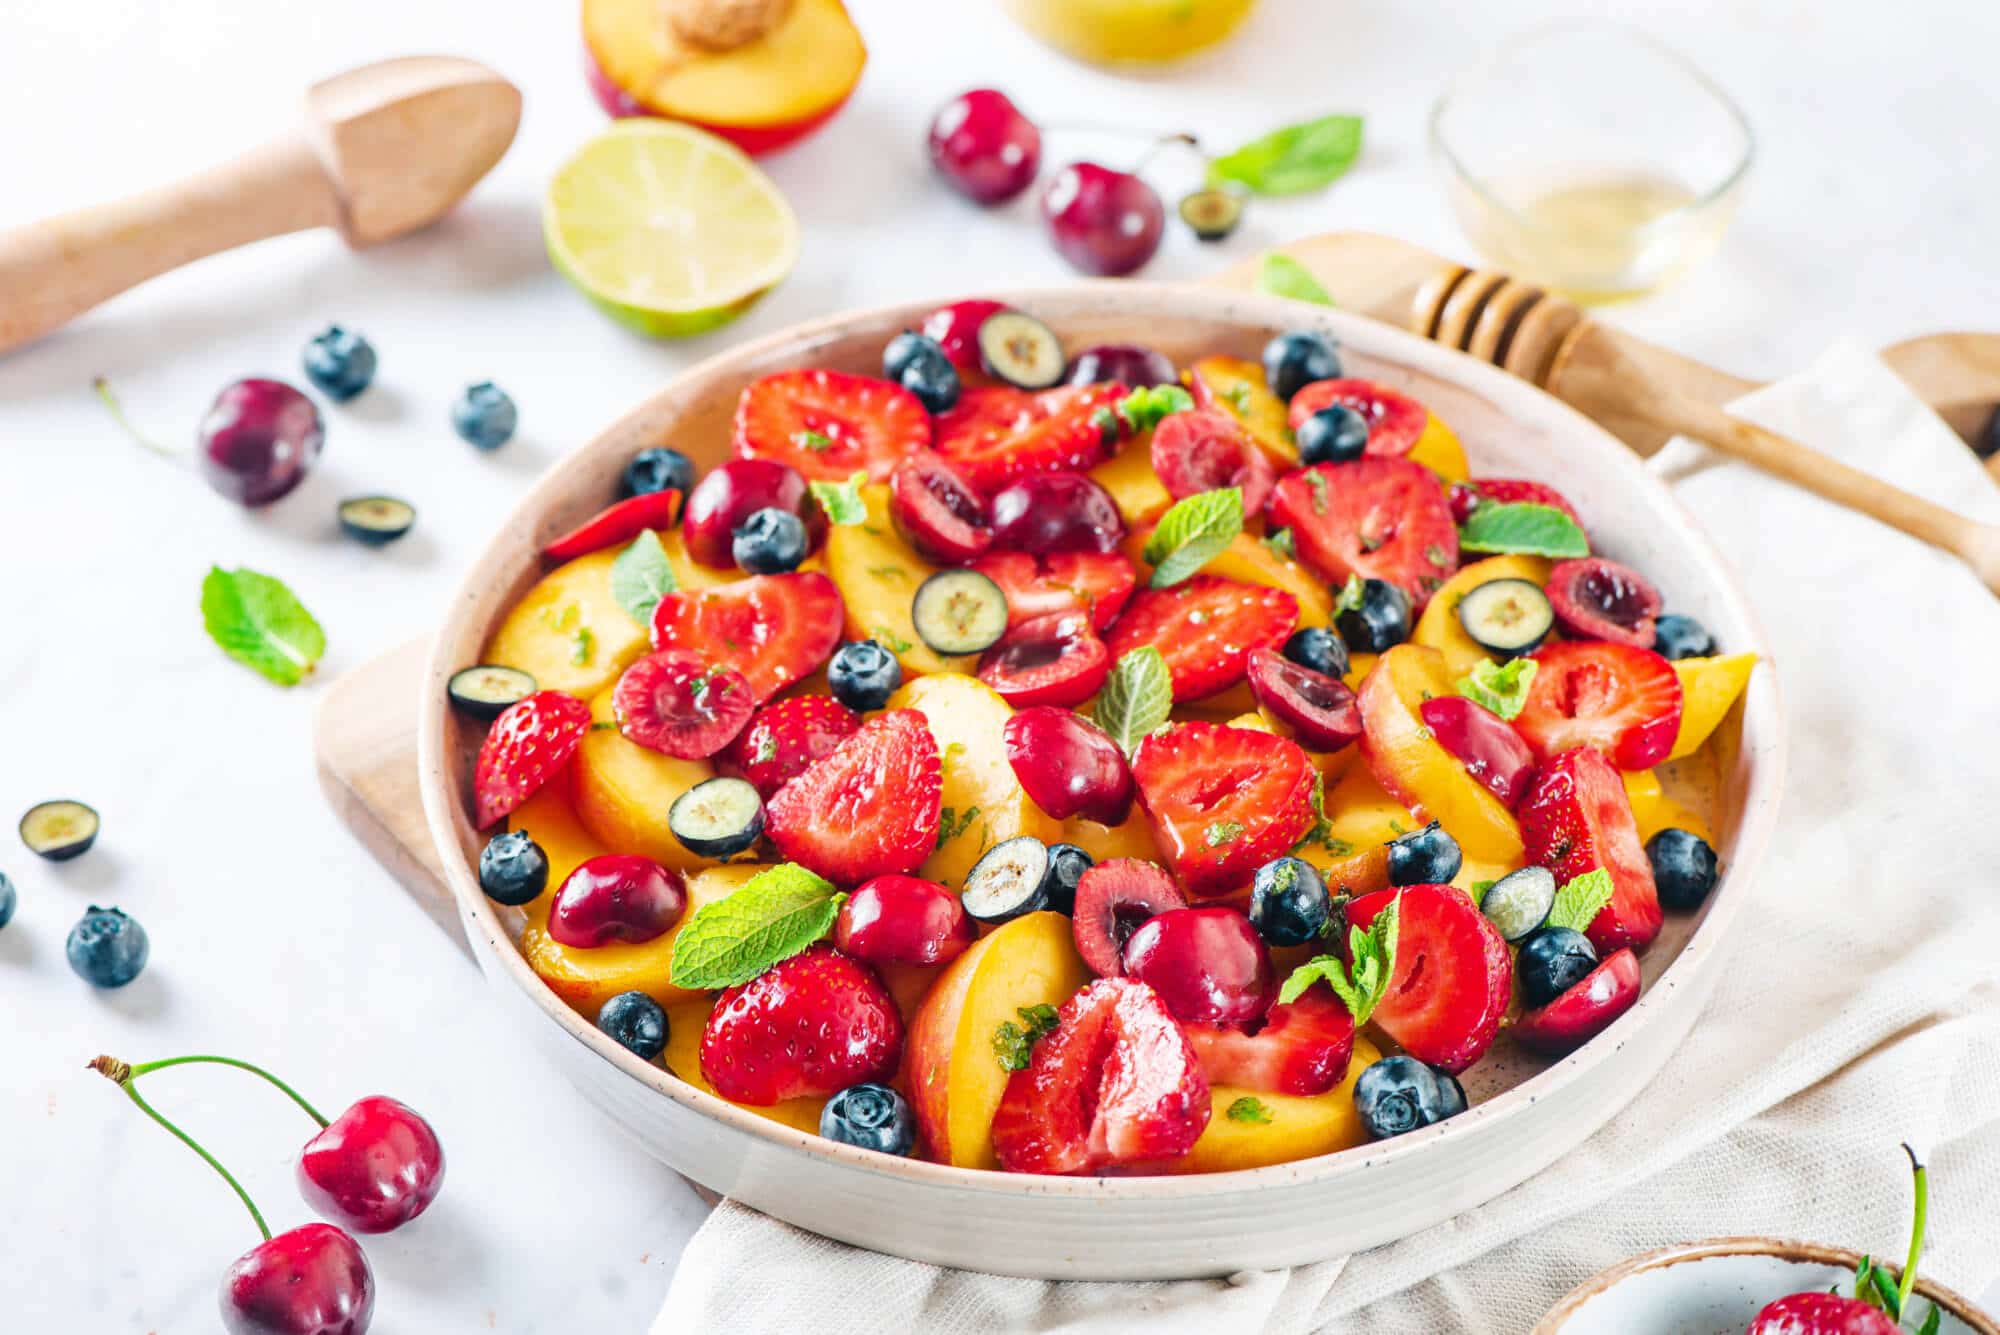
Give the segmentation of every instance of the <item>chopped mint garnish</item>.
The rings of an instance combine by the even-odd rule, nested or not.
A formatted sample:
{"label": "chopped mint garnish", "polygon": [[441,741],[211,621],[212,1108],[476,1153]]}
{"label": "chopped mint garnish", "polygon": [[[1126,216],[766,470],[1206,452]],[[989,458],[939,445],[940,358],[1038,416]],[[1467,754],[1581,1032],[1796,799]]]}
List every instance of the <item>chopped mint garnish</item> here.
{"label": "chopped mint garnish", "polygon": [[1243,1096],[1233,1100],[1224,1113],[1228,1119],[1239,1122],[1263,1124],[1269,1124],[1274,1118],[1266,1105],[1253,1096]]}
{"label": "chopped mint garnish", "polygon": [[1503,665],[1486,660],[1477,661],[1468,675],[1459,679],[1454,686],[1455,693],[1489,710],[1504,720],[1512,721],[1522,712],[1539,665],[1530,658],[1515,658]]}
{"label": "chopped mint garnish", "polygon": [[867,508],[859,489],[867,480],[868,474],[864,469],[853,472],[844,482],[812,481],[808,484],[810,492],[826,515],[830,523],[837,526],[854,526],[864,524],[867,518]]}
{"label": "chopped mint garnish", "polygon": [[1012,1072],[1025,1069],[1029,1064],[1033,1044],[1058,1026],[1057,1010],[1046,1002],[1032,1006],[1016,1008],[1022,1023],[1003,1021],[995,1030],[992,1045],[1001,1069]]}

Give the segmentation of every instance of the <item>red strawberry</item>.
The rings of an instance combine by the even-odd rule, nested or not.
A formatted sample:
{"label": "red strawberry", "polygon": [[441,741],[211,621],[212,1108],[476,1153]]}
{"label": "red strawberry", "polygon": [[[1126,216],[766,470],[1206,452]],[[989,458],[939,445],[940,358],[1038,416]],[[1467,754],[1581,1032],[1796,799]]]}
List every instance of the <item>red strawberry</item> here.
{"label": "red strawberry", "polygon": [[1298,601],[1288,592],[1200,574],[1167,589],[1147,589],[1139,593],[1106,638],[1113,662],[1128,651],[1151,644],[1165,657],[1176,703],[1214,695],[1244,680],[1251,651],[1281,646],[1298,622]]}
{"label": "red strawberry", "polygon": [[941,811],[942,764],[937,744],[921,711],[902,709],[879,714],[782,787],[766,805],[766,832],[783,856],[841,885],[855,885],[881,874],[914,872],[935,848]]}
{"label": "red strawberry", "polygon": [[1354,1026],[1351,1013],[1326,985],[1317,983],[1291,1003],[1272,1006],[1259,1029],[1249,1034],[1234,1026],[1188,1025],[1185,1029],[1209,1083],[1280,1094],[1314,1096],[1333,1090],[1345,1077],[1353,1050]]}
{"label": "red strawberry", "polygon": [[860,726],[860,718],[829,695],[805,695],[775,701],[760,709],[718,759],[717,769],[750,782],[767,801],[787,781],[833,750]]}
{"label": "red strawberry", "polygon": [[1745,1335],[1903,1335],[1903,1328],[1879,1309],[1857,1298],[1829,1292],[1812,1291],[1790,1295],[1776,1300],[1762,1308],[1752,1321]]}
{"label": "red strawberry", "polygon": [[1649,860],[1641,844],[1626,789],[1617,770],[1596,750],[1581,746],[1544,763],[1537,772],[1518,812],[1527,861],[1550,868],[1560,886],[1600,866],[1610,872],[1613,895],[1588,928],[1587,934],[1602,958],[1625,946],[1641,951],[1658,935],[1663,919]]}
{"label": "red strawberry", "polygon": [[559,691],[543,690],[514,703],[497,717],[481,745],[474,772],[475,825],[483,829],[505,816],[565,769],[575,754],[591,721],[589,706]]}
{"label": "red strawberry", "polygon": [[1299,559],[1328,582],[1339,585],[1353,575],[1384,580],[1404,589],[1418,612],[1459,563],[1458,533],[1438,479],[1427,468],[1404,459],[1368,456],[1350,463],[1318,465],[1294,472],[1278,483],[1268,509],[1271,527],[1290,527]]}
{"label": "red strawberry", "polygon": [[702,1074],[721,1096],[741,1104],[766,1106],[793,1098],[827,1097],[855,1083],[889,1079],[900,1060],[904,1031],[902,1018],[889,991],[869,968],[822,943],[776,964],[748,982],[721,992],[708,1018],[698,1051]]}
{"label": "red strawberry", "polygon": [[843,481],[857,471],[866,471],[871,481],[885,481],[899,458],[931,444],[931,419],[920,401],[906,389],[886,380],[824,369],[783,371],[767,375],[745,387],[739,400],[733,427],[733,448],[737,458],[765,457],[788,464],[809,480]]}
{"label": "red strawberry", "polygon": [[1497,478],[1481,478],[1461,485],[1470,489],[1476,501],[1498,504],[1530,503],[1548,505],[1563,512],[1581,527],[1581,519],[1574,507],[1559,491],[1543,483],[1525,479]]}
{"label": "red strawberry", "polygon": [[682,498],[679,490],[668,488],[660,491],[631,497],[613,504],[580,526],[549,543],[544,549],[544,555],[552,559],[567,561],[607,547],[625,542],[647,529],[669,529],[679,520]]}
{"label": "red strawberry", "polygon": [[1008,603],[1010,629],[1030,620],[1055,613],[1076,610],[1089,611],[1096,630],[1106,629],[1126,607],[1136,586],[1136,569],[1132,561],[1121,553],[1064,552],[1039,555],[1013,550],[990,551],[974,562],[972,568],[990,577],[1001,589]]}
{"label": "red strawberry", "polygon": [[1641,971],[1636,955],[1629,949],[1620,949],[1603,960],[1595,969],[1545,1006],[1523,1013],[1511,1031],[1516,1040],[1533,1050],[1551,1055],[1564,1055],[1603,1031],[1637,1001],[1641,987]]}
{"label": "red strawberry", "polygon": [[656,649],[683,648],[741,671],[759,703],[816,671],[836,649],[844,631],[845,607],[837,585],[823,572],[807,572],[757,576],[698,591],[677,591],[664,596],[653,611],[652,642]]}
{"label": "red strawberry", "polygon": [[1529,656],[1539,665],[1514,726],[1540,761],[1581,745],[1605,752],[1622,770],[1644,770],[1666,759],[1676,738],[1682,717],[1683,690],[1670,662],[1648,649],[1597,641],[1563,641],[1546,645]]}
{"label": "red strawberry", "polygon": [[1505,939],[1465,893],[1448,885],[1418,885],[1374,892],[1349,903],[1348,924],[1365,929],[1392,899],[1401,895],[1393,970],[1388,988],[1371,1019],[1411,1056],[1457,1075],[1475,1063],[1490,1048],[1512,996],[1512,958]]}
{"label": "red strawberry", "polygon": [[1275,483],[1274,465],[1232,415],[1208,408],[1170,414],[1155,428],[1150,444],[1150,461],[1164,488],[1176,499],[1233,485],[1241,488],[1245,516],[1260,515]]}
{"label": "red strawberry", "polygon": [[703,759],[721,750],[742,731],[755,707],[747,680],[732,668],[711,663],[698,653],[679,649],[656,652],[639,659],[626,668],[614,688],[613,703],[621,734],[640,746],[683,759]]}
{"label": "red strawberry", "polygon": [[1105,458],[1108,429],[1097,417],[1129,392],[1122,384],[1092,384],[1031,392],[1008,387],[982,387],[964,389],[957,405],[935,419],[935,448],[981,491],[990,496],[1022,476],[1037,472],[1086,471]]}
{"label": "red strawberry", "polygon": [[1002,1167],[1009,1171],[1048,1174],[1078,1174],[1184,1156],[1206,1128],[1212,1111],[1208,1083],[1182,1029],[1151,989],[1131,979],[1102,979],[1081,990],[1059,1009],[1057,1027],[1034,1046],[1028,1067],[1011,1075],[992,1123],[993,1146]]}
{"label": "red strawberry", "polygon": [[1430,416],[1424,405],[1386,386],[1366,379],[1344,378],[1312,382],[1299,389],[1290,402],[1288,412],[1289,424],[1295,432],[1310,416],[1336,403],[1354,410],[1369,427],[1364,455],[1397,458],[1405,457],[1420,439]]}
{"label": "red strawberry", "polygon": [[1214,897],[1247,885],[1259,866],[1289,850],[1314,824],[1311,795],[1315,770],[1297,742],[1263,732],[1198,721],[1174,725],[1142,741],[1131,770],[1156,843],[1177,877],[1192,895]]}

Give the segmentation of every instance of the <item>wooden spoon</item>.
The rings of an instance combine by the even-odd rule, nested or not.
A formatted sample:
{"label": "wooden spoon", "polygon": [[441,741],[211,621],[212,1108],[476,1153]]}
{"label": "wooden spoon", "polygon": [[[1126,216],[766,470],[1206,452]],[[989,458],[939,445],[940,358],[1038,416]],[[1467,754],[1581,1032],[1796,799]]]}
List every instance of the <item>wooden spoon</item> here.
{"label": "wooden spoon", "polygon": [[519,124],[520,90],[483,65],[459,58],[421,56],[382,61],[337,74],[306,91],[304,123],[275,140],[180,182],[0,232],[0,353],[28,343],[103,301],[147,279],[196,259],[260,239],[321,226],[335,227],[356,248],[383,242],[437,220],[505,154]]}

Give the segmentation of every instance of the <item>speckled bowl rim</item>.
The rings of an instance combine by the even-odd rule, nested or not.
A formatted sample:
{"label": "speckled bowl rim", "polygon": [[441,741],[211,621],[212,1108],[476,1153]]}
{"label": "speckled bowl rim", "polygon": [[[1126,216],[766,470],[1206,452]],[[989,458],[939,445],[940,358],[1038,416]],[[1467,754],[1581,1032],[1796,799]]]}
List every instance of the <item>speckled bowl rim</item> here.
{"label": "speckled bowl rim", "polygon": [[812,320],[730,348],[683,371],[537,480],[468,569],[437,635],[419,701],[419,786],[428,824],[468,936],[485,942],[499,966],[562,1031],[655,1092],[765,1144],[860,1172],[998,1196],[1167,1201],[1232,1196],[1264,1186],[1307,1184],[1363,1165],[1380,1170],[1561,1092],[1608,1054],[1653,1025],[1671,1023],[1680,983],[1724,943],[1761,864],[1781,805],[1787,750],[1785,724],[1768,640],[1730,563],[1680,500],[1614,437],[1574,408],[1490,364],[1384,324],[1332,308],[1211,286],[1099,279],[1050,288],[987,290],[978,294],[1035,312],[1061,328],[1064,308],[1080,319],[1083,305],[1111,303],[1163,319],[1193,318],[1248,327],[1320,327],[1345,347],[1429,374],[1482,397],[1499,409],[1587,440],[1628,459],[1633,486],[1652,488],[1720,576],[1719,592],[1752,636],[1745,648],[1762,659],[1746,693],[1746,750],[1752,714],[1760,732],[1758,761],[1746,790],[1735,852],[1695,933],[1634,1007],[1598,1036],[1546,1070],[1460,1116],[1396,1139],[1260,1168],[1201,1174],[1100,1177],[1050,1177],[944,1165],[862,1150],[785,1126],[687,1084],[662,1067],[642,1061],[596,1029],[535,975],[477,882],[475,870],[462,851],[461,830],[470,835],[464,776],[452,773],[446,750],[447,679],[459,665],[445,653],[462,629],[481,571],[502,566],[524,519],[559,502],[565,467],[691,384],[793,347],[799,360],[856,327],[888,330],[915,325],[939,300],[905,301]]}

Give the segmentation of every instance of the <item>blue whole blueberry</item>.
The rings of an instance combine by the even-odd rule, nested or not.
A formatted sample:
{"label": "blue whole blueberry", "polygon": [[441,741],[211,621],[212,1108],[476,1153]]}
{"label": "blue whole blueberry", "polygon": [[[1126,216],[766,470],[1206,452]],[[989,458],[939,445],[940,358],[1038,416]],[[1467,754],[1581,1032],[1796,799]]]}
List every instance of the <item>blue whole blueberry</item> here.
{"label": "blue whole blueberry", "polygon": [[336,325],[331,325],[306,343],[302,356],[303,370],[313,385],[333,400],[344,402],[361,393],[371,383],[377,368],[377,354],[365,337]]}
{"label": "blue whole blueberry", "polygon": [[643,1060],[652,1061],[664,1051],[669,1035],[669,1018],[657,1001],[643,991],[634,990],[619,994],[606,1001],[599,1011],[597,1023],[600,1030]]}
{"label": "blue whole blueberry", "polygon": [[1269,388],[1281,398],[1289,401],[1300,388],[1315,381],[1341,377],[1341,364],[1332,341],[1324,335],[1306,331],[1291,331],[1277,336],[1269,341],[1263,351],[1262,362]]}
{"label": "blue whole blueberry", "polygon": [[1066,915],[1073,915],[1077,886],[1083,874],[1094,865],[1094,859],[1082,848],[1070,843],[1055,843],[1048,846],[1048,869],[1045,875],[1049,907]]}
{"label": "blue whole blueberry", "polygon": [[1343,642],[1355,650],[1379,654],[1407,640],[1411,629],[1411,609],[1408,597],[1400,587],[1382,580],[1370,578],[1362,582],[1359,605],[1342,610],[1335,621]]}
{"label": "blue whole blueberry", "polygon": [[1598,953],[1585,935],[1569,928],[1544,927],[1531,934],[1519,947],[1515,969],[1525,1002],[1531,1007],[1543,1006],[1554,1000],[1590,973],[1599,963]]}
{"label": "blue whole blueberry", "polygon": [[621,479],[621,494],[627,497],[657,493],[669,489],[679,490],[684,496],[690,492],[695,480],[695,468],[691,459],[680,451],[666,447],[653,447],[638,452],[628,464]]}
{"label": "blue whole blueberry", "polygon": [[470,384],[452,406],[451,417],[454,429],[460,437],[481,450],[494,450],[505,444],[513,435],[518,424],[518,411],[512,399],[491,381]]}
{"label": "blue whole blueberry", "polygon": [[1335,630],[1324,627],[1309,627],[1294,632],[1286,641],[1282,650],[1284,657],[1301,666],[1334,678],[1344,677],[1351,667],[1347,647]]}
{"label": "blue whole blueberry", "polygon": [[478,869],[479,881],[483,892],[496,903],[512,906],[525,905],[540,895],[546,887],[550,869],[547,855],[525,830],[503,831],[490,839],[481,852]]}
{"label": "blue whole blueberry", "polygon": [[1713,655],[1718,650],[1713,636],[1700,622],[1689,616],[1671,613],[1660,616],[1656,623],[1655,651],[1667,659],[1674,660]]}
{"label": "blue whole blueberry", "polygon": [[1689,911],[1699,907],[1718,880],[1718,860],[1714,849],[1705,839],[1685,829],[1669,828],[1657,832],[1645,845],[1651,864],[1660,902],[1666,908],[1678,911]]}
{"label": "blue whole blueberry", "polygon": [[933,414],[945,412],[957,404],[962,387],[957,371],[937,341],[919,333],[904,331],[892,338],[885,348],[883,359],[884,376],[900,385],[911,393]]}
{"label": "blue whole blueberry", "polygon": [[1368,423],[1357,411],[1343,404],[1333,404],[1314,413],[1296,430],[1296,441],[1302,461],[1307,464],[1351,462],[1362,457],[1369,437]]}
{"label": "blue whole blueberry", "polygon": [[10,878],[0,872],[0,928],[4,928],[11,920],[16,910],[18,902],[17,891]]}
{"label": "blue whole blueberry", "polygon": [[1465,1111],[1469,1105],[1464,1089],[1457,1077],[1439,1068],[1431,1068],[1439,1089],[1439,1112],[1436,1120],[1443,1120]]}
{"label": "blue whole blueberry", "polygon": [[835,652],[827,668],[829,689],[836,699],[851,710],[864,712],[881,709],[902,680],[901,667],[894,655],[876,641],[870,640],[844,642]]}
{"label": "blue whole blueberry", "polygon": [[1386,1139],[1430,1125],[1445,1115],[1446,1102],[1433,1069],[1412,1057],[1400,1055],[1381,1058],[1365,1069],[1355,1081],[1353,1097],[1364,1127],[1373,1138]]}
{"label": "blue whole blueberry", "polygon": [[1388,877],[1391,885],[1448,884],[1462,866],[1462,854],[1458,841],[1433,820],[1424,828],[1399,836],[1388,845]]}
{"label": "blue whole blueberry", "polygon": [[774,574],[792,571],[805,559],[809,546],[809,537],[803,520],[791,510],[775,506],[759,509],[751,514],[735,529],[732,541],[732,555],[738,567],[751,574]]}
{"label": "blue whole blueberry", "polygon": [[887,1086],[876,1083],[862,1083],[844,1089],[834,1095],[823,1108],[820,1120],[820,1135],[831,1140],[893,1155],[908,1155],[915,1145],[915,1125],[913,1113],[903,1096]]}
{"label": "blue whole blueberry", "polygon": [[1299,858],[1280,857],[1261,866],[1255,874],[1248,913],[1249,921],[1266,943],[1275,946],[1297,946],[1317,940],[1325,931],[1331,915],[1331,898],[1322,877],[1314,867]]}
{"label": "blue whole blueberry", "polygon": [[93,905],[71,930],[66,943],[67,958],[74,972],[92,985],[106,989],[122,987],[137,977],[146,965],[149,954],[149,943],[146,932],[140,924],[117,908],[100,908]]}

